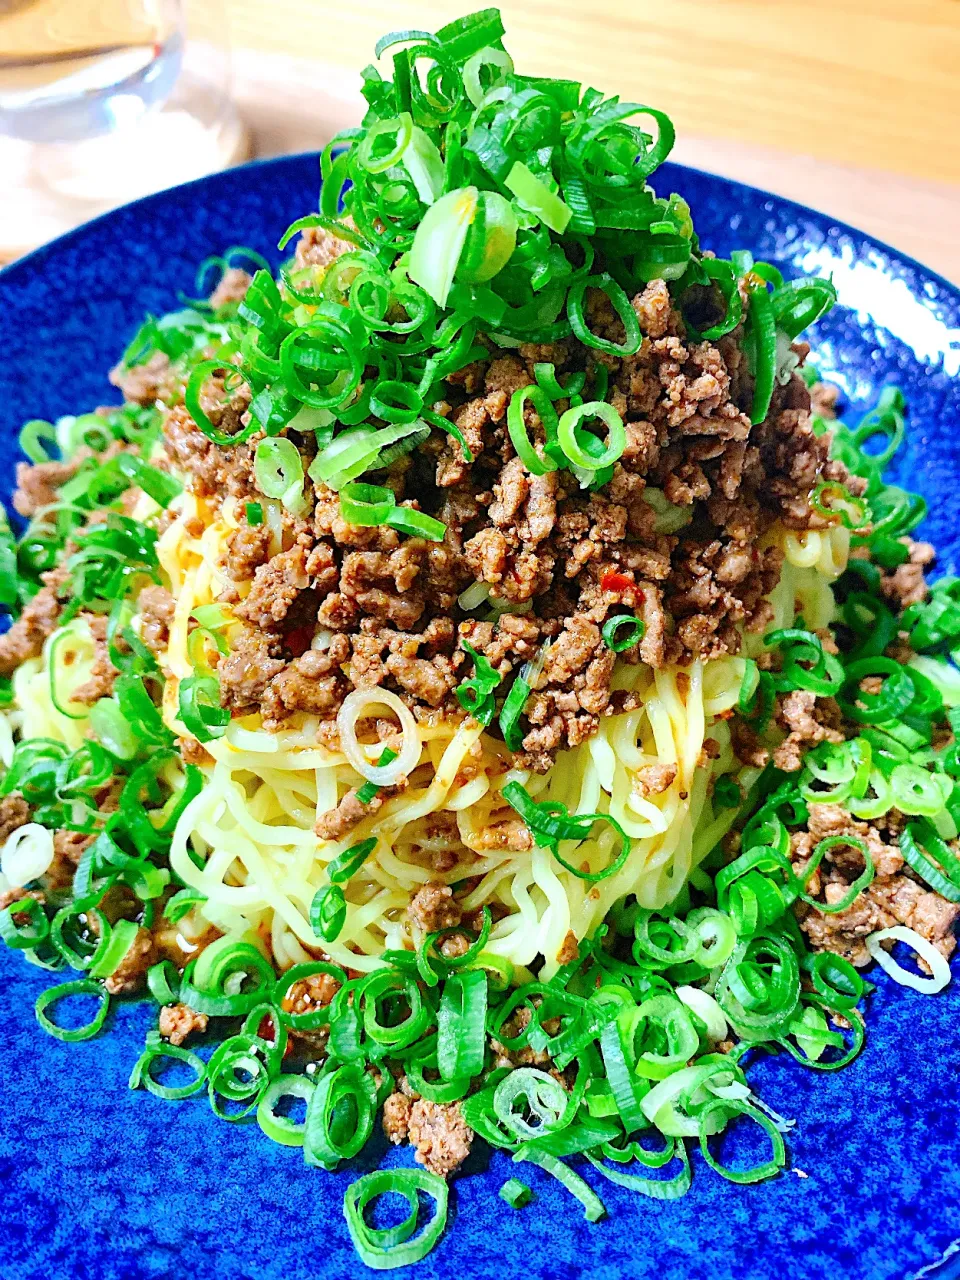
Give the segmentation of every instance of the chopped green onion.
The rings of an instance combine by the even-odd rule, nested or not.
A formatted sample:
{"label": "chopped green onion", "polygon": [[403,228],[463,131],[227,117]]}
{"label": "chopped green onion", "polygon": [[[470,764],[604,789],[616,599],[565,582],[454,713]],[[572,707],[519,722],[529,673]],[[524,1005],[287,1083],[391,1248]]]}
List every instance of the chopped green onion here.
{"label": "chopped green onion", "polygon": [[246,520],[249,526],[255,527],[263,524],[264,517],[262,505],[258,502],[246,502],[245,507]]}
{"label": "chopped green onion", "polygon": [[51,423],[44,420],[31,420],[22,427],[19,436],[19,444],[20,448],[34,464],[42,464],[51,461],[52,456],[45,447],[44,440],[58,448],[58,440],[56,427]]}
{"label": "chopped green onion", "polygon": [[525,402],[529,400],[540,419],[548,445],[556,441],[558,422],[557,415],[548,395],[540,386],[532,384],[513,393],[508,407],[507,418],[509,434],[518,456],[532,475],[541,476],[557,468],[557,463],[546,450],[542,458],[528,436],[524,415]]}
{"label": "chopped green onion", "polygon": [[414,508],[403,505],[391,506],[384,523],[400,531],[413,536],[439,542],[443,542],[446,532],[446,524]]}
{"label": "chopped green onion", "polygon": [[[626,446],[626,434],[621,417],[613,405],[600,401],[592,401],[570,408],[560,417],[557,432],[559,446],[566,458],[571,464],[594,472],[610,465],[621,457]],[[599,417],[608,427],[608,439],[604,448],[599,439],[581,427],[583,420]]]}
{"label": "chopped green onion", "polygon": [[[37,998],[35,1005],[36,1018],[40,1026],[51,1035],[60,1040],[73,1043],[92,1038],[101,1030],[109,1011],[110,997],[101,985],[88,979],[73,980],[48,989]],[[57,1002],[73,996],[93,996],[99,1003],[92,1020],[78,1028],[70,1029],[61,1027],[48,1016],[47,1011]]]}
{"label": "chopped green onion", "polygon": [[[630,854],[630,841],[616,820],[607,814],[570,815],[563,804],[556,802],[535,802],[523,785],[511,780],[502,790],[503,798],[517,811],[527,824],[535,842],[541,847],[550,849],[557,861],[575,876],[589,882],[595,882],[612,875],[621,869]],[[601,872],[591,872],[572,865],[559,854],[559,843],[564,840],[582,841],[588,838],[596,821],[608,823],[620,838],[620,850],[615,859]]]}
{"label": "chopped green onion", "polygon": [[170,1005],[178,1002],[180,983],[180,976],[172,962],[168,960],[164,960],[150,967],[147,973],[147,984],[151,994],[160,1006]]}
{"label": "chopped green onion", "polygon": [[293,442],[286,438],[276,439],[263,439],[257,446],[255,457],[255,475],[258,486],[267,497],[281,499],[288,510],[294,510],[302,500],[302,489],[304,474],[301,456]]}
{"label": "chopped green onion", "polygon": [[522,162],[516,161],[504,181],[504,185],[513,193],[522,207],[535,215],[553,231],[560,235],[564,233],[572,217],[572,212],[562,199]]}
{"label": "chopped green onion", "polygon": [[531,691],[529,683],[521,676],[517,675],[505,700],[499,716],[499,724],[507,747],[512,751],[519,751],[522,745],[523,733],[519,723]]}
{"label": "chopped green onion", "polygon": [[187,730],[201,743],[206,743],[222,737],[230,722],[230,710],[220,706],[220,683],[215,676],[207,674],[188,677],[181,680],[179,687],[179,716]]}
{"label": "chopped green onion", "polygon": [[437,1014],[438,1035],[437,1042],[437,1063],[442,1079],[449,1081],[463,1077],[472,1078],[483,1071],[486,1042],[487,974],[481,969],[473,969],[452,976],[446,981]]}
{"label": "chopped green onion", "polygon": [[354,525],[375,527],[385,524],[396,501],[394,491],[386,487],[349,481],[340,491],[340,508],[342,517],[346,522]]}
{"label": "chopped green onion", "polygon": [[[601,629],[602,638],[605,645],[614,652],[621,653],[637,644],[642,640],[645,633],[645,625],[641,620],[630,614],[621,614],[608,619]],[[627,633],[617,638],[617,633],[625,627],[629,628]]]}
{"label": "chopped green onion", "polygon": [[[135,1065],[128,1082],[128,1087],[132,1090],[142,1086],[156,1096],[169,1100],[181,1100],[202,1090],[207,1078],[207,1064],[196,1054],[188,1050],[163,1042],[155,1032],[148,1036],[147,1048]],[[165,1059],[185,1063],[194,1071],[194,1079],[181,1086],[166,1086],[158,1083],[152,1074],[152,1065]]]}
{"label": "chopped green onion", "polygon": [[[708,1103],[699,1114],[699,1138],[701,1151],[705,1160],[715,1172],[732,1182],[742,1185],[753,1183],[773,1176],[783,1167],[786,1158],[783,1137],[770,1118],[754,1107],[745,1102],[718,1098]],[[718,1113],[732,1113],[752,1119],[765,1131],[770,1139],[772,1150],[771,1159],[745,1171],[734,1170],[722,1164],[713,1156],[708,1144],[710,1118]]]}
{"label": "chopped green onion", "polygon": [[602,1201],[580,1176],[560,1160],[546,1152],[533,1150],[529,1144],[520,1147],[514,1156],[514,1160],[534,1163],[559,1181],[584,1207],[584,1216],[588,1222],[596,1222],[606,1215],[606,1209]]}
{"label": "chopped green onion", "polygon": [[754,385],[754,393],[750,421],[757,426],[765,419],[770,406],[776,378],[776,365],[777,353],[776,326],[772,302],[765,285],[760,284],[749,292],[749,333],[752,346]]}
{"label": "chopped green onion", "polygon": [[462,681],[455,691],[458,700],[464,709],[482,724],[489,725],[495,713],[495,705],[492,695],[501,682],[501,678],[484,655],[479,653],[465,641],[461,641],[462,648],[473,658],[475,666],[475,675]]}
{"label": "chopped green onion", "polygon": [[[642,336],[638,319],[625,292],[607,272],[577,281],[570,290],[567,301],[568,316],[575,336],[585,345],[609,354],[622,356],[635,354],[641,346]],[[621,345],[593,334],[587,325],[583,309],[586,288],[595,288],[606,294],[624,326],[625,340]]]}
{"label": "chopped green onion", "polygon": [[[423,1259],[438,1241],[446,1224],[448,1191],[446,1183],[442,1178],[424,1169],[410,1168],[379,1170],[362,1176],[348,1187],[344,1199],[344,1212],[351,1238],[362,1261],[373,1269],[386,1270],[410,1265]],[[372,1200],[387,1193],[396,1193],[406,1200],[410,1211],[406,1219],[398,1226],[385,1229],[374,1229],[367,1224],[363,1213]],[[418,1191],[427,1194],[434,1202],[433,1214],[419,1233],[415,1235],[419,1213]]]}
{"label": "chopped green onion", "polygon": [[98,950],[89,969],[89,973],[92,978],[106,978],[113,974],[122,962],[136,938],[140,928],[135,921],[120,920],[112,928],[109,934],[105,934],[106,945]]}
{"label": "chopped green onion", "polygon": [[951,902],[960,903],[960,860],[929,822],[907,824],[899,838],[900,851],[910,868],[937,893]]}
{"label": "chopped green onion", "polygon": [[377,846],[377,837],[370,837],[365,840],[348,848],[328,865],[328,878],[332,884],[341,883],[351,878],[360,868]]}
{"label": "chopped green onion", "polygon": [[289,1098],[299,1099],[309,1105],[316,1086],[312,1080],[302,1075],[282,1075],[273,1080],[261,1097],[257,1109],[257,1120],[260,1128],[267,1136],[279,1144],[287,1146],[303,1146],[306,1122],[295,1123],[289,1117],[278,1114],[277,1107],[282,1100]]}
{"label": "chopped green onion", "polygon": [[511,1177],[501,1187],[498,1194],[511,1208],[518,1209],[524,1207],[532,1198],[531,1189],[519,1179]]}
{"label": "chopped green onion", "polygon": [[340,1161],[353,1158],[364,1147],[372,1132],[377,1103],[377,1090],[370,1075],[359,1064],[343,1063],[321,1078],[308,1104],[304,1138],[304,1151],[307,1162],[330,1170],[336,1168]]}
{"label": "chopped green onion", "polygon": [[[641,1175],[632,1174],[611,1168],[588,1151],[585,1155],[595,1169],[613,1183],[653,1199],[666,1201],[681,1198],[689,1190],[692,1180],[692,1172],[686,1147],[681,1138],[674,1138],[665,1149],[663,1161],[658,1159],[656,1167],[661,1163],[665,1164],[675,1157],[681,1160],[682,1168],[674,1178],[667,1180],[656,1179]],[[630,1151],[639,1162],[645,1165],[652,1164],[645,1149],[635,1142],[631,1146]],[[621,1157],[607,1143],[604,1148],[604,1154],[619,1161]]]}

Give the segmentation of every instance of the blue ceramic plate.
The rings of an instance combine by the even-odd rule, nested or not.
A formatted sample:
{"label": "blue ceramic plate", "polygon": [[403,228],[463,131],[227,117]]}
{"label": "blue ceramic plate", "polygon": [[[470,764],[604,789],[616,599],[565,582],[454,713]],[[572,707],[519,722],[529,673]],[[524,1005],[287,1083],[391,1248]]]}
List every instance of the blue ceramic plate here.
{"label": "blue ceramic plate", "polygon": [[[589,1273],[595,1280],[750,1280],[776,1276],[900,1280],[936,1263],[935,1280],[954,1274],[960,1225],[958,987],[932,999],[894,986],[881,976],[869,1009],[867,1049],[851,1067],[835,1074],[805,1070],[784,1054],[750,1069],[761,1095],[783,1115],[796,1118],[790,1167],[772,1182],[741,1189],[716,1177],[696,1154],[693,1189],[679,1202],[661,1204],[604,1183],[601,1190],[611,1216],[596,1226],[585,1225],[579,1207],[556,1183],[527,1166],[537,1200],[520,1213],[507,1208],[495,1193],[511,1171],[506,1156],[475,1153],[457,1186],[448,1229],[439,1247],[415,1271],[418,1280],[455,1275],[459,1280],[565,1280]],[[0,1186],[0,1274],[7,1280],[122,1280],[225,1277],[231,1280],[339,1280],[368,1273],[351,1248],[341,1208],[344,1188],[356,1174],[307,1170],[298,1151],[273,1145],[254,1128],[219,1123],[201,1099],[167,1104],[125,1086],[152,1015],[146,1003],[121,1006],[111,1015],[110,1035],[73,1047],[48,1038],[33,1021],[32,1004],[48,978],[9,953],[0,956],[5,1016],[0,1038]],[[143,313],[168,311],[192,287],[196,263],[234,243],[248,245],[275,259],[275,240],[290,221],[316,205],[317,159],[298,157],[241,168],[156,196],[99,219],[0,273],[0,452],[5,497],[11,486],[18,428],[29,417],[54,417],[116,399],[105,377]],[[957,463],[960,455],[960,291],[878,242],[810,210],[728,181],[666,164],[656,177],[659,190],[678,189],[691,204],[702,243],[723,255],[745,246],[791,273],[833,273],[841,303],[819,328],[815,356],[857,412],[889,381],[900,383],[910,403],[912,432],[897,468],[931,503],[925,534],[940,547],[942,571],[956,571],[960,562]],[[381,1159],[410,1163],[410,1149],[384,1153],[382,1146],[364,1153],[365,1170]]]}

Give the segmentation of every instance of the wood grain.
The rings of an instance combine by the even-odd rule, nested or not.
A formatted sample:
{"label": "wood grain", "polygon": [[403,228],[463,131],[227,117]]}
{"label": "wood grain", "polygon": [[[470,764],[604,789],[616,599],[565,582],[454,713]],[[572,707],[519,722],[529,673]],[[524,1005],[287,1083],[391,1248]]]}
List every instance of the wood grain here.
{"label": "wood grain", "polygon": [[[682,133],[672,157],[681,163],[734,178],[822,210],[892,244],[960,284],[960,238],[959,234],[960,186],[930,182],[861,167],[836,164],[774,148]],[[339,129],[356,123],[364,111],[354,74],[310,60],[238,50],[235,56],[235,93],[259,155],[271,155],[318,149]]]}
{"label": "wood grain", "polygon": [[[622,97],[655,105],[673,115],[680,132],[778,148],[841,164],[892,171],[930,180],[960,181],[960,0],[499,0],[508,29],[508,45],[517,63],[531,73],[576,77]],[[192,0],[198,6],[224,3],[235,46],[317,59],[356,75],[372,58],[375,39],[393,27],[435,28],[470,9],[469,0],[348,0]]]}

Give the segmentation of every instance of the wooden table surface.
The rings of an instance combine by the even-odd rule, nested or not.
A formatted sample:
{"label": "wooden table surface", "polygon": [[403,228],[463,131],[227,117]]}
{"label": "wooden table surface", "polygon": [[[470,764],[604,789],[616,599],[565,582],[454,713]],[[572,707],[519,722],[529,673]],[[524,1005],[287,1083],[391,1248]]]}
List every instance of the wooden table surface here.
{"label": "wooden table surface", "polygon": [[[960,0],[499,0],[507,29],[506,45],[518,66],[530,73],[572,77],[627,99],[657,106],[673,116],[679,132],[777,148],[833,162],[892,171],[924,179],[960,182]],[[223,5],[234,46],[317,59],[355,74],[372,59],[375,41],[392,28],[436,29],[452,18],[484,3],[479,0],[376,0],[192,0],[196,6]]]}

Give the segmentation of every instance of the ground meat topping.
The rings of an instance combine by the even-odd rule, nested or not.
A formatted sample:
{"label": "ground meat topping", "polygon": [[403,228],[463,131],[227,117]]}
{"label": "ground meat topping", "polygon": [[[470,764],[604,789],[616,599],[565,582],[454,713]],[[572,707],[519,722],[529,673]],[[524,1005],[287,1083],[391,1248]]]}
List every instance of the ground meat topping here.
{"label": "ground meat topping", "polygon": [[30,821],[30,809],[27,803],[21,795],[14,793],[0,798],[0,847],[4,844],[11,834]]}
{"label": "ground meat topping", "polygon": [[71,701],[86,705],[92,705],[113,692],[114,683],[119,673],[110,659],[108,642],[106,637],[108,620],[106,616],[83,612],[77,616],[87,624],[94,642],[95,654],[89,678],[70,694]]}
{"label": "ground meat topping", "polygon": [[174,1046],[181,1046],[192,1033],[205,1031],[208,1024],[208,1016],[196,1012],[184,1003],[161,1007],[158,1025],[160,1035]]}
{"label": "ground meat topping", "polygon": [[462,920],[462,909],[453,897],[453,891],[449,886],[436,882],[431,882],[424,885],[413,897],[407,909],[408,918],[413,926],[423,933],[429,933],[457,926]]}
{"label": "ground meat topping", "polygon": [[678,770],[676,764],[653,764],[640,769],[637,774],[637,778],[643,798],[648,798],[660,794],[668,789],[676,779]]}
{"label": "ground meat topping", "polygon": [[182,382],[174,369],[168,356],[160,351],[154,351],[144,363],[128,366],[120,363],[109,374],[109,381],[121,390],[127,402],[148,406],[154,405],[158,401],[172,402],[182,390]]}
{"label": "ground meat topping", "polygon": [[340,988],[340,984],[331,975],[324,973],[316,973],[293,984],[284,998],[282,1007],[284,1012],[295,1015],[302,1015],[314,1011],[319,1008],[328,1006]]}
{"label": "ground meat topping", "polygon": [[840,727],[841,717],[839,708],[832,698],[818,698],[811,690],[795,689],[780,698],[777,713],[777,723],[787,731],[787,736],[773,753],[774,766],[789,773],[800,770],[804,751],[824,741],[839,743],[845,739]]}
{"label": "ground meat topping", "polygon": [[937,556],[931,544],[923,542],[915,542],[909,536],[899,540],[908,548],[909,559],[881,578],[881,589],[898,613],[914,604],[924,603],[929,593],[924,573]]}
{"label": "ground meat topping", "polygon": [[[809,805],[808,830],[792,835],[790,857],[801,877],[817,844],[829,835],[853,836],[865,842],[873,860],[876,874],[873,883],[860,893],[849,908],[836,914],[823,914],[807,904],[797,903],[794,910],[814,950],[831,950],[859,967],[871,963],[864,939],[872,932],[899,924],[912,928],[946,957],[951,955],[956,943],[952,928],[960,913],[960,904],[951,903],[917,881],[906,867],[896,841],[900,819],[894,810],[872,824],[856,821],[838,804]],[[821,865],[807,883],[807,892],[829,903],[841,902],[851,884],[864,869],[864,859],[857,847],[839,845],[827,851]]]}
{"label": "ground meat topping", "polygon": [[470,1153],[474,1133],[464,1120],[458,1103],[440,1104],[421,1098],[412,1103],[407,1120],[407,1137],[415,1149],[415,1160],[433,1173],[446,1177],[461,1165]]}
{"label": "ground meat topping", "polygon": [[58,489],[76,474],[86,454],[78,450],[72,458],[62,461],[57,460],[36,464],[18,462],[16,469],[16,488],[13,495],[13,506],[20,515],[29,518],[58,501]]}
{"label": "ground meat topping", "polygon": [[156,950],[153,936],[148,929],[140,927],[129,949],[114,972],[104,980],[104,986],[111,995],[130,994],[139,990],[143,986],[147,971],[156,960]]}
{"label": "ground meat topping", "polygon": [[[39,891],[28,891],[20,887],[11,887],[0,892],[0,912],[17,903],[30,899],[41,903],[45,902],[45,895]],[[15,923],[25,923],[28,917],[26,912],[15,912],[13,914]]]}
{"label": "ground meat topping", "polygon": [[150,584],[142,590],[137,599],[137,609],[140,616],[140,636],[143,641],[155,654],[159,654],[167,645],[169,638],[169,628],[175,614],[175,602],[170,592],[163,586]]}
{"label": "ground meat topping", "polygon": [[287,663],[276,655],[279,651],[279,638],[248,628],[235,641],[229,654],[221,659],[218,668],[223,706],[239,711],[256,707],[271,680],[282,672]]}
{"label": "ground meat topping", "polygon": [[220,280],[208,299],[210,306],[217,309],[230,303],[243,301],[252,278],[246,271],[238,268],[228,267],[224,272]]}
{"label": "ground meat topping", "polygon": [[414,1101],[404,1093],[398,1091],[389,1095],[384,1102],[382,1121],[384,1133],[388,1140],[395,1145],[399,1145],[408,1139],[410,1114]]}
{"label": "ground meat topping", "polygon": [[[220,669],[224,706],[260,711],[271,729],[299,709],[332,721],[350,688],[380,686],[395,692],[418,713],[460,714],[454,695],[464,661],[461,639],[486,655],[506,682],[549,641],[545,662],[526,707],[518,766],[545,772],[559,750],[584,742],[617,707],[610,691],[616,656],[602,643],[601,628],[613,610],[634,610],[645,624],[645,635],[624,659],[659,666],[739,652],[742,629],[763,630],[772,616],[765,598],[779,580],[782,553],[760,540],[777,518],[797,529],[824,526],[807,499],[821,476],[841,477],[827,456],[828,438],[810,430],[810,394],[798,374],[776,389],[766,421],[751,427],[752,380],[743,356],[740,328],[714,343],[693,341],[665,283],[652,281],[632,302],[644,339],[633,357],[600,356],[573,338],[491,354],[448,376],[434,411],[463,431],[473,458],[439,428],[416,452],[394,460],[381,478],[400,504],[436,514],[447,526],[442,542],[402,537],[389,526],[355,526],[342,519],[339,495],[319,482],[307,487],[305,514],[287,520],[280,551],[265,526],[236,528],[228,540],[222,568],[236,586],[226,597],[249,628]],[[536,362],[585,374],[588,395],[602,361],[608,374],[608,399],[622,416],[627,445],[607,482],[593,491],[567,469],[533,475],[516,454],[505,421],[511,397],[534,380]],[[215,502],[256,493],[252,464],[258,437],[229,449],[212,444],[180,406],[165,413],[164,446],[197,495]],[[203,408],[223,431],[237,430],[248,418],[249,394],[218,377],[208,381]],[[350,652],[325,671],[304,671],[292,635],[312,638],[318,627],[346,637]],[[350,246],[319,227],[306,229],[297,248],[298,265],[325,267]],[[602,291],[590,289],[585,304],[593,332],[623,341],[623,323]],[[497,622],[467,617],[458,600],[471,584],[485,584]],[[690,509],[690,523],[667,536],[656,531],[663,499]],[[529,400],[524,407],[524,425],[535,450],[545,447],[544,426]],[[307,459],[316,445],[290,430]]]}
{"label": "ground meat topping", "polygon": [[42,575],[41,580],[44,584],[5,634],[0,635],[0,675],[9,675],[23,662],[40,654],[45,640],[58,627],[62,604],[60,593],[68,579],[70,572],[61,566]]}
{"label": "ground meat topping", "polygon": [[383,804],[382,789],[366,803],[358,799],[359,788],[352,788],[344,796],[335,808],[322,815],[318,820],[315,827],[316,834],[323,840],[336,841],[344,837],[366,817],[376,812]]}

